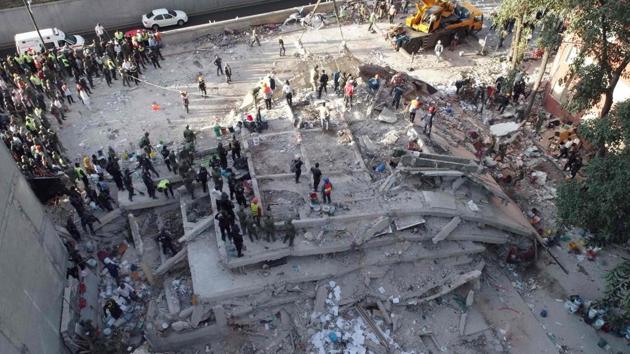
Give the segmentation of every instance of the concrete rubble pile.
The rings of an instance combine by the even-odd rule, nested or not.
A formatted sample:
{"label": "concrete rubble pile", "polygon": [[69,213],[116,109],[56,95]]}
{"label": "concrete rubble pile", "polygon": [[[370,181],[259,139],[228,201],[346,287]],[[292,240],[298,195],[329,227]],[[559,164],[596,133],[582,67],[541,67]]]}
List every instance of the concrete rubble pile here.
{"label": "concrete rubble pile", "polygon": [[[386,172],[374,173],[370,158],[393,148],[379,147],[376,155],[356,143],[340,145],[339,136],[347,136],[351,143],[366,124],[387,124],[374,119],[349,120],[340,97],[329,95],[326,100],[334,118],[332,131],[324,131],[313,124],[292,124],[296,116],[311,116],[321,101],[305,94],[308,83],[296,84],[296,101],[304,102],[292,110],[272,109],[267,116],[268,129],[258,133],[241,132],[241,137],[249,162],[248,174],[253,193],[275,218],[276,241],[247,242],[244,257],[237,257],[232,243],[222,241],[213,214],[195,212],[190,199],[181,197],[182,251],[165,262],[168,267],[154,268],[164,284],[163,297],[150,301],[146,337],[152,350],[165,351],[198,345],[215,346],[234,335],[248,338],[238,349],[287,352],[306,351],[325,353],[338,350],[354,353],[445,349],[454,350],[462,345],[458,339],[467,333],[464,329],[444,332],[440,326],[455,328],[467,322],[458,315],[444,319],[434,301],[455,303],[470,290],[479,287],[485,263],[482,256],[487,246],[531,239],[532,231],[523,220],[509,216],[501,210],[513,202],[485,177],[480,166],[471,160],[426,152],[402,155]],[[307,168],[318,162],[335,185],[333,204],[312,204],[306,190],[293,182],[288,163],[297,148]],[[298,234],[292,247],[282,242],[290,218]],[[355,105],[358,112],[372,103],[372,97],[366,91]],[[498,343],[498,339],[490,332],[483,332],[484,343]],[[343,150],[330,159],[327,143]],[[212,194],[204,206],[214,208],[216,195]],[[190,268],[190,278],[181,268],[185,263]],[[192,290],[183,284],[192,280]],[[441,318],[437,322],[427,314]]]}

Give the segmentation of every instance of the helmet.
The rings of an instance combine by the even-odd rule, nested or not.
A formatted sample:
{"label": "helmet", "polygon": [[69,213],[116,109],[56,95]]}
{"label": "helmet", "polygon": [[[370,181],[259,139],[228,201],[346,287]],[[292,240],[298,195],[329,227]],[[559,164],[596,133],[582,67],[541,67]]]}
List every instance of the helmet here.
{"label": "helmet", "polygon": [[328,177],[324,177],[323,181],[324,179],[324,182],[329,182],[329,178]]}

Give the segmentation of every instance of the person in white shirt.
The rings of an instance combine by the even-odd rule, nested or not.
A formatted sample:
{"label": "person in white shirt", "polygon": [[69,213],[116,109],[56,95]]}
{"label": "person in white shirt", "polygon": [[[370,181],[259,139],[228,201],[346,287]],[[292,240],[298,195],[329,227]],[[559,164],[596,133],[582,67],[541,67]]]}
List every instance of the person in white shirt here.
{"label": "person in white shirt", "polygon": [[129,302],[130,302],[130,300],[136,301],[140,301],[140,297],[137,294],[134,288],[129,285],[129,284],[123,281],[119,281],[117,289],[115,291],[118,295],[124,298]]}
{"label": "person in white shirt", "polygon": [[96,27],[95,25],[95,32],[100,41],[101,40],[105,33],[105,29],[100,23],[97,23]]}
{"label": "person in white shirt", "polygon": [[292,102],[293,90],[288,80],[286,80],[285,84],[283,87],[283,93],[285,96],[287,103],[290,106],[288,107],[292,107]]}

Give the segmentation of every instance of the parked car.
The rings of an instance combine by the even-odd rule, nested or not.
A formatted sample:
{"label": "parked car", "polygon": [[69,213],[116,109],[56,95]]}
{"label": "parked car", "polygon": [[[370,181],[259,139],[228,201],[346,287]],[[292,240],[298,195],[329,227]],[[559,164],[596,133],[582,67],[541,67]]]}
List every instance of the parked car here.
{"label": "parked car", "polygon": [[142,23],[145,28],[149,28],[156,29],[164,27],[176,25],[181,26],[185,24],[188,20],[188,16],[185,12],[178,10],[173,10],[162,8],[153,10],[146,14],[142,15]]}
{"label": "parked car", "polygon": [[40,52],[44,49],[52,50],[63,47],[67,44],[71,47],[81,47],[85,42],[84,38],[78,35],[65,34],[64,32],[56,28],[46,28],[40,30],[41,37],[42,37],[44,41],[43,45],[37,31],[33,31],[29,32],[16,34],[14,37],[17,51],[20,55],[29,50],[36,52]]}

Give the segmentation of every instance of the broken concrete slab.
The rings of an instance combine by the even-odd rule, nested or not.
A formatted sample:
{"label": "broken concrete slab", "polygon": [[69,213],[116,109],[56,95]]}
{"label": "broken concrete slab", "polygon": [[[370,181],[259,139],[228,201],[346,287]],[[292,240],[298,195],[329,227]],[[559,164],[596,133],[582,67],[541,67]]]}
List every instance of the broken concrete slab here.
{"label": "broken concrete slab", "polygon": [[193,228],[187,232],[181,237],[177,241],[181,243],[189,241],[193,239],[210,227],[214,227],[214,222],[215,220],[213,216],[208,217],[204,217],[201,221],[197,222]]}
{"label": "broken concrete slab", "polygon": [[447,238],[457,227],[461,222],[462,221],[460,217],[456,216],[448,223],[444,226],[440,232],[438,232],[434,238],[433,236],[432,242],[435,244]]}
{"label": "broken concrete slab", "polygon": [[212,307],[208,305],[202,304],[197,304],[192,307],[193,308],[190,320],[191,325],[193,328],[197,328],[199,324],[203,321],[207,320],[210,316],[212,312]]}
{"label": "broken concrete slab", "polygon": [[366,231],[361,231],[354,237],[353,242],[356,245],[361,245],[373,237],[384,233],[382,232],[389,228],[391,223],[391,219],[387,216],[381,216],[368,227]]}
{"label": "broken concrete slab", "polygon": [[501,123],[493,125],[490,126],[490,132],[494,135],[500,137],[508,135],[520,129],[521,125],[521,124],[513,122],[508,122],[504,123]]}
{"label": "broken concrete slab", "polygon": [[420,216],[406,216],[402,217],[398,217],[393,221],[397,231],[402,231],[422,226],[422,225],[426,224],[426,220]]}
{"label": "broken concrete slab", "polygon": [[154,275],[159,277],[165,274],[175,267],[175,266],[187,258],[187,248],[183,248],[183,249],[173,256],[169,258],[165,261],[155,270]]}
{"label": "broken concrete slab", "polygon": [[100,217],[99,216],[100,223],[98,223],[94,226],[94,230],[99,230],[99,229],[120,217],[122,213],[120,208],[117,208]]}
{"label": "broken concrete slab", "polygon": [[376,119],[378,121],[386,123],[392,124],[396,123],[399,119],[398,114],[395,112],[386,107],[384,107],[381,112]]}
{"label": "broken concrete slab", "polygon": [[171,287],[173,279],[168,277],[164,282],[164,293],[167,304],[168,312],[173,316],[178,316],[181,311],[181,305],[178,297],[173,291],[172,287]]}
{"label": "broken concrete slab", "polygon": [[417,156],[409,155],[402,156],[400,162],[403,166],[410,167],[438,168],[443,169],[451,169],[464,172],[478,172],[481,168],[476,162],[472,160],[443,155],[421,153]]}
{"label": "broken concrete slab", "polygon": [[139,256],[142,257],[143,253],[143,242],[140,233],[139,225],[134,215],[130,213],[128,216],[130,228],[135,249]]}
{"label": "broken concrete slab", "polygon": [[135,201],[130,203],[126,203],[120,202],[120,207],[124,209],[129,211],[160,207],[163,206],[178,203],[179,201],[174,198],[161,198],[159,199],[154,199],[143,201]]}

